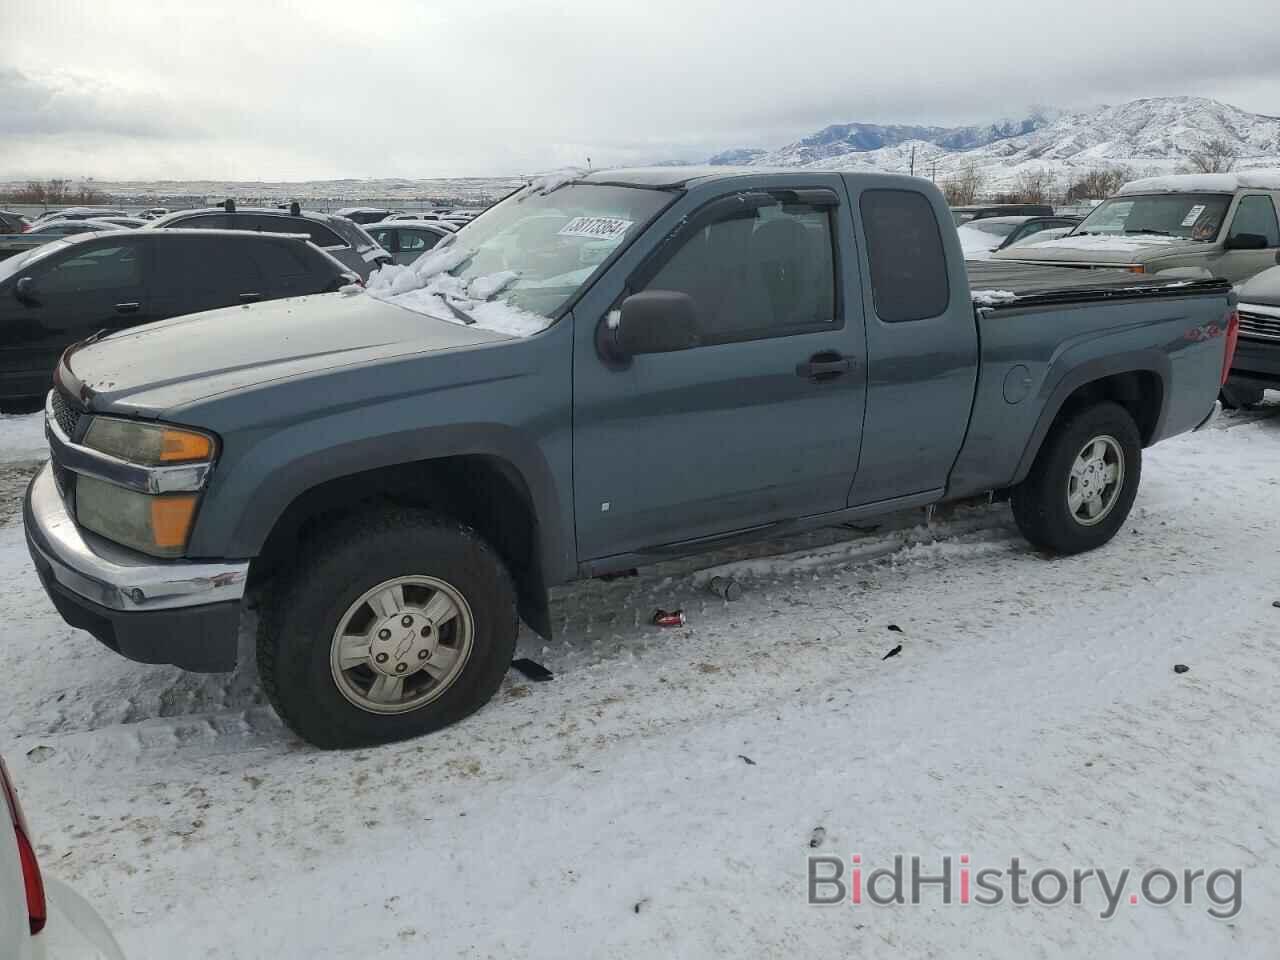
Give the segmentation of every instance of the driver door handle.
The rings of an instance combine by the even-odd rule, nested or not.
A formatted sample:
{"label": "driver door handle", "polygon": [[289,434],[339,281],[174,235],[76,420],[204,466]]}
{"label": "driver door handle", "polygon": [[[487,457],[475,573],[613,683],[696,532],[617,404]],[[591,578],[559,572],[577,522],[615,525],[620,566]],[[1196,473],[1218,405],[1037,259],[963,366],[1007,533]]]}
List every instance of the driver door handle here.
{"label": "driver door handle", "polygon": [[849,372],[853,369],[854,362],[852,358],[844,356],[834,351],[823,351],[810,357],[808,361],[797,364],[795,370],[797,376],[815,382],[824,382],[835,379]]}
{"label": "driver door handle", "polygon": [[136,313],[140,308],[140,301],[132,301],[115,304],[115,309],[117,313],[126,314]]}
{"label": "driver door handle", "polygon": [[261,300],[263,295],[257,292],[250,292],[246,293],[241,293],[238,298],[243,302],[257,302]]}

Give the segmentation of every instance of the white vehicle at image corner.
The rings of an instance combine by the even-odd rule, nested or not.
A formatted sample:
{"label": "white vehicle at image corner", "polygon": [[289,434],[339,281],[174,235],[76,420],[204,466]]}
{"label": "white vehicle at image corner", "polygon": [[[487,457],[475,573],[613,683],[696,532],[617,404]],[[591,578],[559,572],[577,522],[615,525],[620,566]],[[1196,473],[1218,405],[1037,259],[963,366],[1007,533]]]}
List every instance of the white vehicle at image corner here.
{"label": "white vehicle at image corner", "polygon": [[0,960],[125,960],[122,952],[104,922],[91,905],[67,885],[42,873],[36,856],[35,845],[4,762],[0,758]]}

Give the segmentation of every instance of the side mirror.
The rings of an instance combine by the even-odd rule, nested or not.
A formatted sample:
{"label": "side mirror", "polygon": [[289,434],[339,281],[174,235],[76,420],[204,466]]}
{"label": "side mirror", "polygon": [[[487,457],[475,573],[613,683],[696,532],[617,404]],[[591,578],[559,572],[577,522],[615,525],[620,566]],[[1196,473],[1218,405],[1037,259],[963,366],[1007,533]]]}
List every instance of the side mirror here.
{"label": "side mirror", "polygon": [[679,351],[700,345],[701,337],[696,305],[692,297],[682,292],[659,290],[649,290],[626,297],[619,310],[602,320],[597,335],[597,342],[604,359],[613,364],[624,365],[632,356]]}
{"label": "side mirror", "polygon": [[17,280],[13,289],[16,299],[25,304],[34,304],[38,303],[36,295],[36,288],[34,279],[28,275]]}
{"label": "side mirror", "polygon": [[1224,244],[1224,250],[1262,250],[1267,248],[1268,242],[1264,235],[1251,233],[1241,233],[1228,236]]}

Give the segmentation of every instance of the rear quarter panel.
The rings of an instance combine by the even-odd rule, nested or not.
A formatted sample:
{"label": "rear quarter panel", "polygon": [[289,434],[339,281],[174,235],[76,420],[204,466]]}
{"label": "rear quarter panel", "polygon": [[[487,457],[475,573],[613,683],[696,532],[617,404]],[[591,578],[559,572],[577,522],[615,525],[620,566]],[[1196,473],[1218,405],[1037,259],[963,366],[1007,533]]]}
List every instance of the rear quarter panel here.
{"label": "rear quarter panel", "polygon": [[1151,371],[1163,384],[1163,408],[1149,443],[1195,428],[1211,410],[1220,386],[1229,298],[1224,294],[1046,307],[1042,306],[979,311],[979,328],[982,346],[978,389],[969,435],[952,474],[948,495],[961,496],[1011,485],[1024,477],[1053,419],[1074,390],[1091,381],[1127,371]]}

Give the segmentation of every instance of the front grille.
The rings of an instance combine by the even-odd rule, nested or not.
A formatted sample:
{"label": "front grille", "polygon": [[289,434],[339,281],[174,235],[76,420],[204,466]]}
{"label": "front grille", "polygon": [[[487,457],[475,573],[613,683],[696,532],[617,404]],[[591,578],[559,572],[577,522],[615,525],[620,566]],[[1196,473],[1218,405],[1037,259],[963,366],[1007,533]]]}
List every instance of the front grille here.
{"label": "front grille", "polygon": [[62,432],[70,439],[75,439],[75,431],[82,414],[61,392],[54,390],[52,400],[52,414]]}
{"label": "front grille", "polygon": [[1239,312],[1239,332],[1240,336],[1253,339],[1258,339],[1280,341],[1280,316],[1272,316],[1243,311]]}

